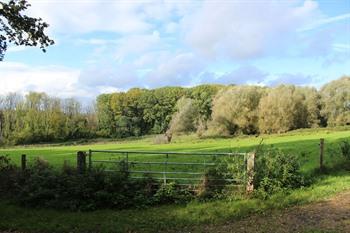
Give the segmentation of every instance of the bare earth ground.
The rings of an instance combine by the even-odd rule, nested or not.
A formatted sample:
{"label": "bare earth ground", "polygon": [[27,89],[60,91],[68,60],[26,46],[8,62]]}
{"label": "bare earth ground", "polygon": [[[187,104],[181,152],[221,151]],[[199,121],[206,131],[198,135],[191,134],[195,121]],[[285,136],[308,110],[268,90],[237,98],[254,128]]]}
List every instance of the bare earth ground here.
{"label": "bare earth ground", "polygon": [[300,233],[318,233],[329,232],[350,233],[350,191],[339,194],[325,201],[320,202],[297,207],[289,208],[285,210],[277,210],[267,215],[254,215],[240,220],[228,222],[220,225],[212,225],[186,230],[186,232],[205,232],[226,233],[230,232],[239,233]]}

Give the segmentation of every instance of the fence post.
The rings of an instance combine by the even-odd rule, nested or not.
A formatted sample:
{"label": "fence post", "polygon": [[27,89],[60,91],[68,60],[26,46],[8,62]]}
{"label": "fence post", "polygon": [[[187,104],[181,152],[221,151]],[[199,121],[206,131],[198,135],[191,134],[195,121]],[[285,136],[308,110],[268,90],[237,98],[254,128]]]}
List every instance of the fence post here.
{"label": "fence post", "polygon": [[165,186],[167,183],[167,174],[166,176],[167,168],[168,158],[169,156],[167,152],[166,156],[166,160],[164,164],[165,166],[164,165],[163,180]]}
{"label": "fence post", "polygon": [[84,173],[86,169],[86,153],[82,151],[78,151],[80,152],[77,152],[77,171],[80,173]]}
{"label": "fence post", "polygon": [[89,149],[88,154],[88,160],[89,164],[88,165],[89,170],[91,170],[92,166],[92,153],[91,149]]}
{"label": "fence post", "polygon": [[126,172],[129,172],[129,159],[128,152],[126,152]]}
{"label": "fence post", "polygon": [[26,158],[26,154],[22,154],[21,157],[21,167],[22,171],[25,171],[26,169],[26,162],[27,162]]}
{"label": "fence post", "polygon": [[320,165],[320,171],[323,171],[324,169],[323,158],[324,160],[324,138],[321,138],[320,141],[320,145],[319,143],[320,148],[320,152],[319,157],[320,155],[319,159]]}
{"label": "fence post", "polygon": [[247,182],[246,189],[247,193],[250,193],[254,191],[254,173],[255,157],[255,153],[253,152],[247,154]]}

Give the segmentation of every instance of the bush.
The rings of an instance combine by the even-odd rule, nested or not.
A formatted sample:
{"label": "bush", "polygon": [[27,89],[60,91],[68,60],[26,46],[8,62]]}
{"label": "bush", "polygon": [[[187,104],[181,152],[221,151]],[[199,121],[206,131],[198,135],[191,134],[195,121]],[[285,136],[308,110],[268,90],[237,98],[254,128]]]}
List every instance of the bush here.
{"label": "bush", "polygon": [[270,195],[276,192],[291,189],[298,188],[306,184],[305,179],[301,172],[300,167],[297,156],[289,154],[283,153],[282,151],[271,148],[270,149],[264,150],[257,154],[256,161],[254,180],[254,185],[256,188],[256,195],[261,198],[266,199]]}
{"label": "bush", "polygon": [[175,184],[177,183],[171,182],[173,183],[165,184],[161,185],[159,189],[157,191],[154,196],[156,203],[161,204],[179,203],[183,203],[188,201],[192,199],[193,195],[192,194],[189,190],[185,189],[183,189],[177,185]]}
{"label": "bush", "polygon": [[345,140],[341,142],[340,147],[342,155],[349,161],[350,161],[350,140]]}
{"label": "bush", "polygon": [[166,136],[167,135],[162,134],[160,135],[156,135],[154,139],[153,138],[153,143],[156,144],[168,144],[169,142]]}
{"label": "bush", "polygon": [[0,186],[1,194],[5,197],[10,198],[17,203],[24,206],[61,209],[80,210],[84,211],[105,208],[123,209],[128,208],[137,208],[161,204],[187,202],[194,196],[187,189],[182,189],[174,183],[166,185],[161,185],[148,176],[143,179],[130,179],[128,172],[123,172],[124,162],[120,164],[121,172],[108,173],[104,171],[104,167],[96,167],[83,174],[78,173],[75,168],[69,167],[66,162],[61,170],[53,169],[45,160],[38,158],[35,161],[26,171],[20,171],[16,166],[12,165],[9,157],[0,156]]}
{"label": "bush", "polygon": [[20,181],[18,168],[14,165],[12,164],[10,158],[7,156],[0,156],[0,196],[10,196],[8,191],[16,188],[18,182]]}
{"label": "bush", "polygon": [[156,191],[157,186],[152,186],[151,181],[147,179],[143,180],[131,180],[123,173],[105,173],[102,168],[95,168],[84,174],[80,174],[75,171],[66,168],[62,171],[56,171],[49,167],[39,169],[33,166],[27,173],[27,179],[20,189],[16,190],[16,198],[17,202],[25,206],[40,207],[47,207],[59,209],[84,210],[92,210],[102,208],[110,208],[121,209],[133,207],[138,207],[153,204],[150,200]]}
{"label": "bush", "polygon": [[[238,185],[243,184],[243,187],[246,183],[245,174],[245,170],[246,170],[243,156],[226,156],[214,158],[213,162],[215,163],[215,166],[211,167],[205,173],[202,178],[202,180],[197,190],[197,196],[201,199],[206,199],[216,197],[226,197],[232,194],[230,189],[228,185]],[[237,187],[235,187],[236,191],[233,193],[237,195]]]}
{"label": "bush", "polygon": [[[23,206],[77,210],[93,210],[103,208],[110,208],[119,209],[144,207],[153,205],[188,202],[194,198],[194,192],[190,191],[190,187],[184,187],[173,183],[162,185],[149,177],[142,179],[131,179],[125,169],[125,161],[119,164],[121,172],[107,173],[103,167],[95,167],[82,175],[66,163],[61,170],[54,169],[45,160],[37,158],[33,164],[24,171],[13,165],[8,157],[0,156],[0,192],[3,197],[10,198]],[[303,186],[306,182],[300,171],[299,164],[296,157],[277,150],[269,149],[257,154],[254,183],[256,190],[256,196],[266,199],[273,193]],[[246,184],[243,156],[226,156],[213,159],[216,165],[207,170],[199,187],[196,191],[197,198],[204,199],[222,197],[234,197],[238,191],[229,194],[227,184]],[[344,152],[348,151],[348,144],[343,144]]]}

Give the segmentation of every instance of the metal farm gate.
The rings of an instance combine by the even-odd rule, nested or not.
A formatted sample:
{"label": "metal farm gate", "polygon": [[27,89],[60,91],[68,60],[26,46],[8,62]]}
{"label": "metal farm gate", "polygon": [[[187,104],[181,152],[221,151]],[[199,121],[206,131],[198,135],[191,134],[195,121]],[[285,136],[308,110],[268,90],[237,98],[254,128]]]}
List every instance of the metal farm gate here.
{"label": "metal farm gate", "polygon": [[87,154],[88,159],[87,164],[89,168],[102,165],[106,172],[126,172],[134,179],[142,179],[146,177],[150,177],[155,180],[167,184],[174,181],[178,185],[190,185],[195,186],[199,184],[209,169],[221,169],[218,166],[218,161],[224,159],[234,161],[233,165],[238,172],[237,175],[233,174],[229,177],[223,177],[217,178],[215,183],[227,185],[240,186],[246,186],[248,192],[253,189],[252,179],[252,175],[254,167],[254,153],[228,153],[176,152],[132,151],[110,150],[89,150]]}

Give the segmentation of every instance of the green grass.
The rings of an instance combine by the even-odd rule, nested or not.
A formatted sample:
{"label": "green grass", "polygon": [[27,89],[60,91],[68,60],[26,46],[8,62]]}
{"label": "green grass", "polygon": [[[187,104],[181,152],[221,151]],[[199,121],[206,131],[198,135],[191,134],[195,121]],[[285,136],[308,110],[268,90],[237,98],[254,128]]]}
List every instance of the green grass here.
{"label": "green grass", "polygon": [[[232,138],[210,139],[199,139],[193,135],[177,137],[176,136],[171,144],[165,144],[157,145],[153,144],[153,137],[147,137],[137,140],[110,141],[105,143],[99,143],[84,145],[62,146],[55,145],[25,146],[19,146],[11,148],[0,149],[1,156],[5,154],[10,156],[12,160],[19,164],[21,154],[26,154],[30,163],[36,157],[40,156],[47,160],[53,165],[57,167],[61,167],[64,160],[68,160],[73,165],[75,165],[77,151],[81,150],[86,151],[90,149],[111,150],[150,151],[175,151],[198,152],[231,152],[233,151],[246,152],[252,151],[260,142],[263,137],[265,146],[273,146],[294,154],[300,155],[300,161],[302,165],[302,170],[306,172],[311,172],[319,166],[318,161],[319,148],[318,144],[320,138],[325,138],[325,164],[330,167],[342,163],[342,159],[339,155],[338,145],[335,144],[344,138],[350,138],[350,130],[342,130],[322,129],[312,130],[308,130],[300,130],[278,135],[264,135],[259,137],[251,136],[244,136]],[[164,160],[164,156],[151,156],[140,155],[136,156],[130,156],[130,160],[137,160],[142,161],[147,160],[155,161]],[[170,156],[170,160],[175,161],[188,161],[192,159],[188,156]],[[100,153],[93,154],[93,159],[109,159],[111,155]]]}
{"label": "green grass", "polygon": [[203,224],[223,224],[228,221],[241,218],[253,213],[267,213],[274,209],[280,209],[295,205],[299,205],[315,201],[321,200],[339,192],[350,189],[350,177],[349,173],[344,172],[334,175],[320,178],[313,186],[306,188],[295,190],[287,194],[277,194],[273,196],[268,200],[249,199],[233,200],[219,200],[202,203],[200,202],[193,202],[186,205],[175,205],[155,207],[147,209],[139,209],[115,211],[116,210],[102,210],[90,212],[75,212],[35,209],[27,209],[18,207],[0,200],[0,230],[18,230],[28,232],[148,232],[175,231],[180,232],[184,229],[195,229],[199,226],[203,227]]}
{"label": "green grass", "polygon": [[[218,200],[203,203],[199,202],[193,202],[186,205],[175,205],[155,207],[147,209],[115,210],[102,210],[90,212],[73,212],[42,209],[26,209],[11,204],[6,201],[0,201],[0,230],[17,230],[29,232],[152,232],[172,230],[179,231],[205,224],[222,224],[226,221],[243,217],[253,213],[259,213],[320,200],[342,191],[350,188],[350,177],[349,172],[336,170],[344,161],[339,153],[338,142],[350,137],[350,130],[317,129],[319,130],[300,130],[279,135],[264,135],[259,137],[245,136],[233,138],[211,139],[199,139],[192,135],[187,136],[175,137],[171,144],[159,145],[153,145],[153,137],[146,137],[136,140],[111,141],[84,145],[62,146],[57,145],[21,146],[0,149],[0,155],[8,154],[16,163],[19,163],[21,154],[26,154],[31,162],[36,156],[41,156],[57,167],[62,166],[64,160],[68,160],[75,164],[77,151],[95,149],[147,151],[226,152],[237,151],[248,152],[254,149],[264,137],[264,146],[273,146],[298,155],[304,172],[312,174],[319,165],[319,138],[325,138],[325,163],[328,168],[333,167],[333,175],[319,176],[316,183],[311,187],[295,190],[287,194],[276,194],[266,201],[255,199]],[[105,159],[111,156],[103,154],[95,154],[94,159]],[[150,160],[150,156],[140,155],[133,159],[142,160]],[[189,160],[187,156],[174,157],[174,161],[180,161]],[[162,158],[152,157],[152,160]]]}

